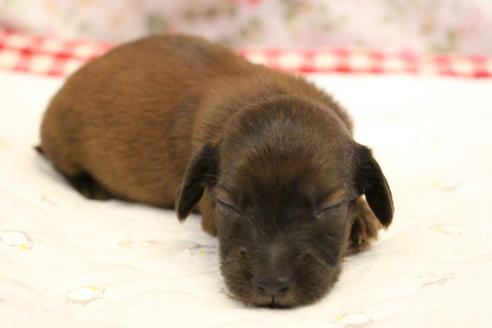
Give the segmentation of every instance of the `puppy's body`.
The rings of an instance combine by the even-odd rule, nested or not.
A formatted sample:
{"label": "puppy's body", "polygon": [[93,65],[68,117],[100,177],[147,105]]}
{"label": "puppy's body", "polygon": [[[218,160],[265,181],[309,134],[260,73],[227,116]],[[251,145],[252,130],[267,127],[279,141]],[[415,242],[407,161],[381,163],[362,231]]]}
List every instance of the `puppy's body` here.
{"label": "puppy's body", "polygon": [[[230,227],[217,221],[219,216],[234,216],[217,209],[217,201],[242,208],[243,213],[254,207],[259,214],[250,214],[262,222],[259,216],[284,217],[282,208],[291,208],[294,212],[315,210],[313,206],[292,200],[298,189],[313,193],[344,186],[345,198],[350,194],[360,195],[369,187],[350,182],[357,174],[353,158],[358,158],[351,139],[352,125],[346,113],[328,96],[302,79],[249,63],[226,49],[201,39],[185,36],[154,36],[121,46],[77,71],[54,97],[43,119],[41,134],[43,152],[79,191],[92,198],[115,197],[170,208],[176,205],[179,217],[183,219],[198,201],[204,229],[215,236],[218,226],[223,261],[227,260],[231,249],[245,246],[227,246],[233,233],[226,233]],[[353,251],[366,246],[369,239],[375,238],[380,225],[362,197],[351,202],[344,223],[337,228],[341,239],[333,247],[333,270],[325,268],[333,277],[320,290],[326,290],[338,271],[338,261],[351,242]],[[233,278],[242,268],[227,267],[222,269],[230,289],[246,302],[261,305],[270,297],[256,296],[232,286],[245,277]],[[373,211],[389,218],[378,220],[388,226],[392,216],[391,199],[378,199],[371,204],[370,195],[366,194]],[[287,306],[309,302],[320,296],[300,296],[292,292],[296,297],[277,296],[278,303]],[[253,194],[262,194],[261,199],[280,203],[263,208]],[[317,181],[326,181],[322,187],[317,187]],[[364,158],[371,162],[372,158],[368,152]],[[378,183],[387,186],[383,176]],[[278,195],[291,195],[289,200]],[[274,219],[276,225],[286,224]]]}
{"label": "puppy's body", "polygon": [[[245,109],[249,104],[280,95],[297,95],[324,103],[328,110],[336,110],[331,99],[303,80],[252,64],[225,49],[197,38],[185,36],[155,36],[124,45],[83,67],[68,80],[52,101],[43,120],[42,133],[42,148],[45,153],[63,173],[70,177],[86,172],[98,181],[112,194],[119,197],[164,207],[173,207],[184,172],[192,156],[205,142],[218,139],[222,129],[234,112]],[[340,111],[339,115],[351,129],[346,115]]]}

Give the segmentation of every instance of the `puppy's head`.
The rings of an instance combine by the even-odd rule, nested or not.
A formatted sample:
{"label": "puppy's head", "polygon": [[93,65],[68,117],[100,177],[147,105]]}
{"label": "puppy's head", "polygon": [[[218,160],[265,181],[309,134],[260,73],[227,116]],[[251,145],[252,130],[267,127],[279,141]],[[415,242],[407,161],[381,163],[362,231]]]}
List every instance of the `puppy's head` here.
{"label": "puppy's head", "polygon": [[391,194],[384,176],[369,149],[354,142],[344,124],[338,117],[315,104],[291,97],[280,97],[271,101],[258,104],[240,112],[230,119],[219,143],[205,145],[189,165],[177,203],[178,218],[184,219],[199,200],[205,188],[209,191],[215,208],[218,236],[220,244],[221,270],[230,291],[245,303],[260,306],[287,307],[313,302],[325,293],[333,284],[340,270],[341,257],[345,251],[350,233],[354,200],[362,194],[383,226],[390,225],[393,212]]}

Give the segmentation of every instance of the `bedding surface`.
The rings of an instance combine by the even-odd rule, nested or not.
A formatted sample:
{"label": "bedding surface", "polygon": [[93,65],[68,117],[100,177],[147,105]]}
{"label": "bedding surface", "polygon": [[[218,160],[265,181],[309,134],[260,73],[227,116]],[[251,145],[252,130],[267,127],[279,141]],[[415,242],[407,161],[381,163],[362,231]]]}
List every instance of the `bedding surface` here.
{"label": "bedding surface", "polygon": [[291,310],[277,310],[248,308],[229,297],[219,272],[216,240],[200,230],[199,216],[192,216],[183,224],[179,224],[173,212],[120,201],[95,202],[84,199],[67,184],[33,148],[37,144],[40,118],[50,97],[61,84],[63,80],[0,71],[0,326],[5,327],[359,327],[490,327],[492,316],[490,297],[492,293],[492,216],[490,212],[492,197],[492,80],[451,79],[442,77],[311,75],[310,79],[336,96],[354,117],[357,141],[373,148],[393,191],[396,211],[393,224],[368,251],[346,258],[339,281],[328,295],[316,304]]}

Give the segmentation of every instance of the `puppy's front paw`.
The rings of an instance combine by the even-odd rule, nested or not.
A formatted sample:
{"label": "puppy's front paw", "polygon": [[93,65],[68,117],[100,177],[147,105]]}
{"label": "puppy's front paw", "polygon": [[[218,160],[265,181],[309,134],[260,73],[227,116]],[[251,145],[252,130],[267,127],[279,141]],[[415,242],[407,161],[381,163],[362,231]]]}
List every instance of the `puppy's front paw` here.
{"label": "puppy's front paw", "polygon": [[378,231],[383,227],[368,205],[365,199],[361,196],[356,199],[353,205],[353,222],[349,238],[349,245],[347,253],[350,254],[354,254],[364,250],[367,248],[372,240],[376,240],[378,235]]}

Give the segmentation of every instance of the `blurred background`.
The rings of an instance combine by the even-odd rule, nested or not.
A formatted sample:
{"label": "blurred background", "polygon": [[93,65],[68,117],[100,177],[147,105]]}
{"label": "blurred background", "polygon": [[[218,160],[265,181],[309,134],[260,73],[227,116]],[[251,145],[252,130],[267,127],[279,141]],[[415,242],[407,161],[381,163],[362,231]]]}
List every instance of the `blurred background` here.
{"label": "blurred background", "polygon": [[179,1],[163,0],[0,0],[0,26],[40,35],[85,38],[118,43],[151,33],[168,32],[181,32],[201,35],[230,46],[241,48],[287,48],[318,49],[339,47],[371,49],[394,52],[416,54],[427,54],[431,53],[469,55],[492,55],[492,0],[486,0],[260,0],[183,0]]}

